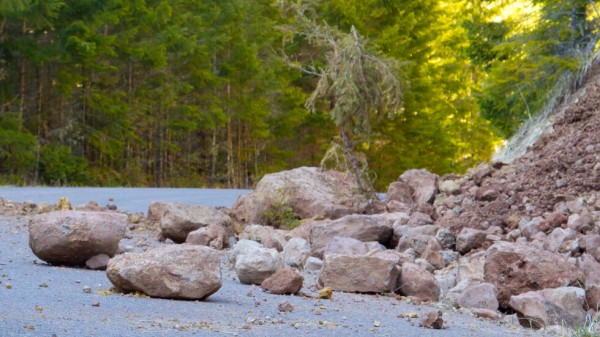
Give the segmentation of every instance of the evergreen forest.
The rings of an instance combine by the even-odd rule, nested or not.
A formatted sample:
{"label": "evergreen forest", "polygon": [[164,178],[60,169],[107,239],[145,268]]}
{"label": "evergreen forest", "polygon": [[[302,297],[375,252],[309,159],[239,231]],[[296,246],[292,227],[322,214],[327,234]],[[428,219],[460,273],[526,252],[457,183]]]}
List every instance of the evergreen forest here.
{"label": "evergreen forest", "polygon": [[381,190],[408,168],[424,168],[439,174],[460,173],[491,156],[495,148],[514,133],[522,123],[542,112],[550,100],[578,83],[572,79],[594,53],[598,37],[598,3],[591,0],[33,0],[0,0],[0,184],[251,188],[264,174],[302,166],[349,167],[343,145],[351,146],[353,157],[375,188]]}

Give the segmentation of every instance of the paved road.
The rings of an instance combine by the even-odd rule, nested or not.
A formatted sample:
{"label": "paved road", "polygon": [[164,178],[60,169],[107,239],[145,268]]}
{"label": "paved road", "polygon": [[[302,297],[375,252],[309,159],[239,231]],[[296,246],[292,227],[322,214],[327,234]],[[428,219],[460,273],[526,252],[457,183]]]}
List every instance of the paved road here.
{"label": "paved road", "polygon": [[231,207],[239,195],[249,193],[251,190],[219,189],[168,188],[69,188],[59,187],[55,188],[41,187],[0,187],[0,197],[14,201],[32,201],[36,203],[45,202],[52,204],[57,202],[59,198],[64,196],[69,197],[73,206],[84,204],[91,200],[98,202],[101,206],[105,206],[109,198],[113,198],[120,209],[130,212],[146,212],[149,204],[155,201],[172,202],[178,202],[190,204],[198,204],[212,206],[222,206]]}

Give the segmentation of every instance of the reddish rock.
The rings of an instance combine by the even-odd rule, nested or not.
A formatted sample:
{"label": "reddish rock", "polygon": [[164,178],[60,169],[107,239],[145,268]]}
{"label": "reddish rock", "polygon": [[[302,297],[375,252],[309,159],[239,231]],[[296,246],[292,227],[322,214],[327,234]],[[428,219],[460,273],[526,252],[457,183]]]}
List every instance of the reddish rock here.
{"label": "reddish rock", "polygon": [[561,287],[563,288],[547,289],[525,293],[511,297],[509,304],[510,308],[516,311],[521,324],[525,327],[537,329],[552,325],[564,325],[571,327],[584,323],[586,314],[583,308],[585,297],[584,289],[572,287]]}
{"label": "reddish rock", "polygon": [[423,169],[412,169],[407,171],[406,171],[400,176],[398,180],[407,184],[414,190],[413,195],[413,199],[417,204],[432,203],[438,191],[437,188],[437,184],[438,176]]}
{"label": "reddish rock", "polygon": [[481,201],[493,201],[498,197],[500,193],[499,192],[496,188],[492,187],[480,187],[475,194],[475,199]]}
{"label": "reddish rock", "polygon": [[29,225],[29,246],[37,257],[51,264],[79,266],[84,265],[87,260],[102,253],[112,257],[117,253],[119,243],[124,233],[127,222],[127,216],[123,214],[103,212],[69,211],[61,211],[41,214],[33,217]]}
{"label": "reddish rock", "polygon": [[261,287],[266,290],[274,294],[297,294],[301,289],[303,285],[303,278],[296,270],[289,268],[284,268],[279,270],[269,277],[262,282]]}
{"label": "reddish rock", "polygon": [[582,273],[561,255],[536,249],[523,244],[504,242],[497,242],[486,251],[484,268],[485,280],[496,287],[497,297],[501,308],[507,308],[511,296],[547,288],[554,288],[568,285],[583,284],[584,277]]}
{"label": "reddish rock", "polygon": [[186,239],[185,243],[194,245],[198,245],[207,246],[219,250],[223,249],[227,244],[227,234],[225,229],[223,226],[216,224],[211,224],[211,225],[196,230],[189,233]]}
{"label": "reddish rock", "polygon": [[441,251],[441,245],[435,237],[429,240],[421,257],[425,259],[436,269],[440,269],[444,268],[446,264],[442,256]]}
{"label": "reddish rock", "polygon": [[481,247],[485,243],[487,234],[484,231],[466,227],[461,230],[456,239],[456,249],[460,254],[465,254],[474,249]]}
{"label": "reddish rock", "polygon": [[462,292],[458,299],[458,303],[461,307],[471,309],[477,308],[478,309],[487,309],[493,311],[497,310],[499,305],[495,295],[495,289],[494,285],[487,283],[478,284],[469,286]]}
{"label": "reddish rock", "polygon": [[400,280],[398,287],[398,291],[401,295],[417,297],[425,301],[435,301],[439,300],[440,294],[440,288],[438,283],[432,274],[412,263],[404,263],[402,266]]}
{"label": "reddish rock", "polygon": [[591,310],[598,312],[600,311],[600,285],[590,285],[586,290],[586,302],[585,300],[586,309]]}
{"label": "reddish rock", "polygon": [[215,250],[203,246],[181,245],[167,245],[140,253],[127,253],[119,255],[109,261],[107,269],[107,277],[118,290],[126,292],[138,291],[153,297],[176,299],[201,300],[206,298],[220,289],[222,284],[219,254]]}
{"label": "reddish rock", "polygon": [[288,301],[285,301],[278,304],[278,311],[281,312],[293,312],[294,308]]}
{"label": "reddish rock", "polygon": [[387,195],[387,201],[397,201],[411,206],[414,202],[413,195],[415,191],[408,183],[401,181],[397,181],[391,183],[388,188]]}

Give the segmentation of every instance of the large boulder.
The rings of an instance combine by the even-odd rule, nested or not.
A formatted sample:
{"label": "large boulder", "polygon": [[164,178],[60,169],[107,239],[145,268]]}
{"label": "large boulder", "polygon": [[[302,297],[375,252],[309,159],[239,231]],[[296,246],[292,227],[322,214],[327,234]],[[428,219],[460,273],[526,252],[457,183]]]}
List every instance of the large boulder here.
{"label": "large boulder", "polygon": [[426,301],[435,301],[439,300],[441,292],[440,287],[433,275],[427,271],[412,263],[404,263],[402,266],[400,280],[398,288],[400,294],[405,296],[416,297]]}
{"label": "large boulder", "polygon": [[[241,283],[246,284],[254,284],[259,285],[266,279],[272,275],[282,267],[282,260],[277,250],[261,247],[254,247],[250,246],[244,251],[238,253],[235,259],[235,264],[234,268]],[[246,241],[247,240],[243,240],[239,242]]]}
{"label": "large boulder", "polygon": [[127,253],[119,255],[109,261],[107,269],[107,276],[114,286],[119,290],[126,292],[138,291],[150,296],[155,297],[174,299],[200,300],[206,298],[220,289],[222,285],[222,281],[220,265],[220,258],[216,250],[203,246],[181,245],[168,245],[139,253]]}
{"label": "large boulder", "polygon": [[323,218],[336,219],[349,214],[364,213],[368,208],[370,203],[367,197],[360,193],[358,187],[352,178],[343,172],[333,171],[324,171],[314,167],[301,167],[296,169],[265,175],[258,183],[254,192],[240,197],[232,208],[232,213],[237,220],[243,223],[262,223],[262,215],[275,205],[283,203],[291,208],[300,219],[312,218]]}
{"label": "large boulder", "polygon": [[359,292],[371,293],[392,292],[396,290],[399,273],[398,267],[394,260],[373,256],[328,255],[325,259],[323,267],[319,276],[319,284],[325,287],[329,287],[336,291]]}
{"label": "large boulder", "polygon": [[392,236],[393,231],[392,225],[385,217],[378,215],[349,215],[342,218],[329,222],[316,224],[312,226],[310,236],[310,242],[313,256],[322,258],[325,250],[330,241],[337,237],[349,237],[364,242],[376,241],[384,245],[388,244]]}
{"label": "large boulder", "polygon": [[400,176],[398,180],[407,184],[413,189],[413,200],[418,204],[433,203],[435,197],[438,192],[437,187],[438,176],[423,169],[412,169],[406,171]]}
{"label": "large boulder", "polygon": [[546,289],[539,291],[532,291],[511,297],[509,305],[516,313],[522,326],[537,329],[552,325],[561,325],[571,327],[585,323],[586,313],[584,309],[585,293],[584,289],[573,287],[562,287],[554,289]]}
{"label": "large boulder", "polygon": [[117,253],[120,240],[124,234],[127,222],[127,216],[123,214],[103,212],[69,211],[60,211],[35,215],[29,225],[29,246],[37,257],[51,264],[77,266],[84,265],[88,259],[101,254],[105,254],[112,257]]}
{"label": "large boulder", "polygon": [[201,205],[192,205],[173,203],[166,203],[162,205],[162,215],[160,219],[160,224],[161,234],[164,238],[168,238],[177,243],[184,243],[189,233],[203,227],[211,225],[219,225],[226,228],[232,225],[231,219],[228,215],[213,207]]}
{"label": "large boulder", "polygon": [[510,300],[511,296],[518,295],[526,292],[539,290],[547,288],[555,288],[567,285],[583,284],[584,277],[581,272],[561,255],[554,253],[537,249],[524,244],[505,242],[497,242],[487,250],[484,265],[485,281],[493,284],[496,288],[498,300],[502,308],[507,308]]}

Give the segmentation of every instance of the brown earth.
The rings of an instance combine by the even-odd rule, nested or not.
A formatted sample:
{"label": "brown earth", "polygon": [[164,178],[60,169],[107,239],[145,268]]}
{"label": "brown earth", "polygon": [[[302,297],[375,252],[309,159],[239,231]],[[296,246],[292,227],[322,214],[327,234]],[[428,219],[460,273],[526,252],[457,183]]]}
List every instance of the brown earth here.
{"label": "brown earth", "polygon": [[[556,116],[553,132],[545,134],[530,148],[524,156],[507,165],[502,163],[484,164],[473,170],[467,176],[470,180],[461,187],[461,194],[474,202],[469,205],[463,205],[457,211],[460,215],[443,219],[437,223],[452,229],[457,233],[466,225],[473,228],[486,229],[492,226],[499,226],[507,232],[516,227],[522,215],[532,218],[554,210],[563,202],[571,201],[582,197],[587,201],[596,203],[600,202],[593,194],[600,192],[600,84],[592,82],[587,85],[585,94],[576,102],[568,107],[561,116]],[[562,223],[546,223],[546,233]],[[448,176],[441,179],[454,178]]]}

